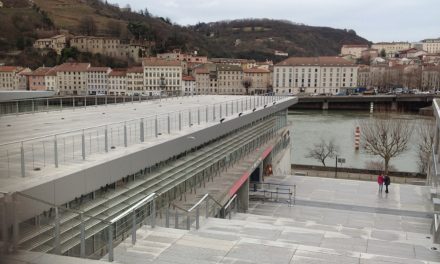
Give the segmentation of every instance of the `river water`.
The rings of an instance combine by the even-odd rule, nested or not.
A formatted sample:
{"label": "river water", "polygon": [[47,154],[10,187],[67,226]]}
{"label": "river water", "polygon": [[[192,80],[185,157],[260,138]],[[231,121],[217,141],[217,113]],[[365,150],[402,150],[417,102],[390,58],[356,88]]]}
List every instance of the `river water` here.
{"label": "river water", "polygon": [[[346,162],[343,167],[366,169],[366,163],[370,161],[381,161],[379,157],[372,156],[365,153],[361,150],[356,151],[354,147],[354,137],[355,129],[358,124],[359,120],[373,118],[375,115],[370,116],[369,112],[361,111],[334,111],[312,110],[289,110],[288,119],[292,135],[291,158],[292,163],[296,164],[313,165],[323,165],[316,160],[306,157],[308,149],[312,148],[314,144],[320,142],[321,138],[328,140],[333,139],[339,148],[339,157],[345,158]],[[391,165],[395,167],[398,171],[413,172],[418,172],[417,161],[417,129],[415,129],[410,144],[408,151],[391,160]],[[419,124],[418,120],[430,118],[414,114],[396,114],[391,114],[391,118],[403,119],[410,120],[415,126]],[[335,166],[335,158],[326,160],[326,166]]]}

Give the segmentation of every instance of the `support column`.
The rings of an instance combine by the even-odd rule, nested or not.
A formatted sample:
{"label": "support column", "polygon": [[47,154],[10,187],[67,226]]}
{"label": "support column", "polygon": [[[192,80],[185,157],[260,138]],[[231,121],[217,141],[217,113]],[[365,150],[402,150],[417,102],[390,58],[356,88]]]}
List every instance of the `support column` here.
{"label": "support column", "polygon": [[241,206],[241,211],[246,213],[249,207],[249,177],[243,184],[239,190],[238,189],[237,196],[238,202]]}
{"label": "support column", "polygon": [[398,109],[398,105],[396,101],[392,101],[391,106],[391,111],[397,111]]}
{"label": "support column", "polygon": [[329,106],[327,101],[324,101],[322,106],[322,110],[328,110]]}
{"label": "support column", "polygon": [[262,161],[259,166],[259,183],[262,183],[264,181],[263,174],[264,170],[263,161]]}

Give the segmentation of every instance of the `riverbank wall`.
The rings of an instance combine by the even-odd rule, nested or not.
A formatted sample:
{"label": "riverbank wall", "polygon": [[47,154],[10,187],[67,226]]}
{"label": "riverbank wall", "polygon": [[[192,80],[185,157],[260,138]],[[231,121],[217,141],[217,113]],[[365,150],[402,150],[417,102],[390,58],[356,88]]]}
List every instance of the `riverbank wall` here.
{"label": "riverbank wall", "polygon": [[[335,167],[329,167],[309,165],[291,164],[291,171],[293,175],[301,175],[315,177],[335,178],[346,179],[360,180],[369,181],[376,181],[378,174],[381,172],[376,170],[361,169],[351,168],[337,167],[337,173]],[[426,175],[424,174],[409,172],[388,172],[392,183],[408,184],[425,185]]]}

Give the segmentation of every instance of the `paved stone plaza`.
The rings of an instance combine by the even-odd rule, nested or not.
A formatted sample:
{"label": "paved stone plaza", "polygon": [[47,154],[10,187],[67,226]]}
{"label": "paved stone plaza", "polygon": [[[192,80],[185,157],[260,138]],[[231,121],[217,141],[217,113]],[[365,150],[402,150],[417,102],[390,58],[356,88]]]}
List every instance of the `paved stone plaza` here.
{"label": "paved stone plaza", "polygon": [[429,232],[431,221],[428,188],[420,186],[392,184],[389,195],[377,193],[376,183],[360,181],[289,176],[269,178],[265,180],[297,184],[297,204],[291,208],[285,203],[251,201],[251,208],[247,214],[235,214],[232,220],[210,218],[202,224],[200,229],[190,231],[160,228],[152,229],[145,227],[138,231],[138,242],[132,247],[130,237],[115,249],[115,262],[121,263],[300,263],[440,263],[440,253],[430,248],[440,246],[432,243]]}

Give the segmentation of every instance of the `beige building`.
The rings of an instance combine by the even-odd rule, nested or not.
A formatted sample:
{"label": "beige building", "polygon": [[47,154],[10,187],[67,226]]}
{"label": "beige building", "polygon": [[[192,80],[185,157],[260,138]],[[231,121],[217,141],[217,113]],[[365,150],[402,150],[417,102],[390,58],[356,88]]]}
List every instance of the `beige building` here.
{"label": "beige building", "polygon": [[155,58],[148,58],[143,60],[144,87],[147,95],[151,95],[156,94],[159,92],[172,93],[180,93],[182,85],[182,75],[183,69],[181,61],[171,60],[167,60]]}
{"label": "beige building", "polygon": [[124,59],[130,58],[135,61],[140,62],[147,52],[147,48],[142,45],[123,43],[118,39],[116,38],[96,37],[92,36],[76,36],[70,40],[70,46],[76,48],[82,52],[88,52],[96,54],[98,53],[104,55],[117,58]]}
{"label": "beige building", "polygon": [[379,55],[383,49],[388,57],[394,57],[394,56],[397,52],[411,48],[411,44],[408,42],[380,42],[372,45],[371,49],[376,49],[379,51]]}
{"label": "beige building", "polygon": [[337,93],[348,88],[356,87],[357,83],[357,76],[358,66],[340,57],[290,57],[274,66],[273,83],[275,93],[280,94],[294,94],[302,92],[311,93]]}
{"label": "beige building", "polygon": [[132,67],[127,69],[126,76],[126,85],[127,95],[137,95],[146,94],[144,83],[144,80],[143,67]]}
{"label": "beige building", "polygon": [[50,49],[55,50],[57,54],[61,54],[62,50],[66,47],[66,37],[63,35],[59,35],[49,38],[39,39],[34,42],[33,46],[34,48],[39,49]]}
{"label": "beige building", "polygon": [[422,49],[430,54],[440,53],[440,38],[436,39],[427,39],[422,41]]}
{"label": "beige building", "polygon": [[343,45],[341,49],[341,56],[350,55],[352,55],[354,58],[359,59],[362,57],[362,52],[369,49],[369,46],[367,45],[358,45],[353,44],[349,45]]}
{"label": "beige building", "polygon": [[358,87],[361,87],[370,88],[371,84],[370,83],[370,66],[366,65],[360,65],[358,69],[358,79],[357,83]]}
{"label": "beige building", "polygon": [[108,94],[113,95],[125,95],[127,94],[126,77],[126,70],[124,69],[114,69],[109,73],[108,82]]}
{"label": "beige building", "polygon": [[184,61],[188,63],[207,63],[208,60],[206,56],[198,56],[196,52],[193,54],[189,54],[181,53],[180,50],[174,50],[171,52],[157,54],[157,57],[161,59],[171,60]]}
{"label": "beige building", "polygon": [[90,63],[65,63],[56,67],[56,76],[58,83],[59,93],[62,95],[87,95],[87,86],[88,70],[90,67]]}
{"label": "beige building", "polygon": [[217,83],[217,74],[215,65],[206,65],[202,67],[200,67],[195,69],[195,85],[196,93],[201,94],[217,94],[218,90]]}
{"label": "beige building", "polygon": [[239,66],[236,65],[222,64],[217,65],[217,70],[218,94],[244,94],[246,93],[245,89],[242,84],[243,76],[243,69]]}
{"label": "beige building", "polygon": [[108,94],[108,87],[109,73],[111,72],[111,68],[107,67],[89,67],[87,70],[87,94],[90,95],[103,95]]}
{"label": "beige building", "polygon": [[248,85],[248,89],[247,93],[250,94],[257,94],[266,93],[270,88],[272,84],[272,81],[271,74],[270,70],[264,69],[254,68],[250,68],[252,69],[247,69],[243,70],[243,79],[242,84],[245,89]]}
{"label": "beige building", "polygon": [[242,68],[242,69],[246,69],[253,68],[257,66],[257,62],[254,60],[241,59],[225,58],[211,58],[209,61],[216,64],[225,64],[238,66]]}
{"label": "beige building", "polygon": [[192,95],[196,94],[195,89],[195,78],[192,76],[183,76],[182,79],[182,90],[181,94],[184,95]]}
{"label": "beige building", "polygon": [[26,90],[28,85],[27,86],[27,81],[28,79],[26,75],[32,71],[28,68],[25,68],[17,66],[0,66],[0,90]]}

